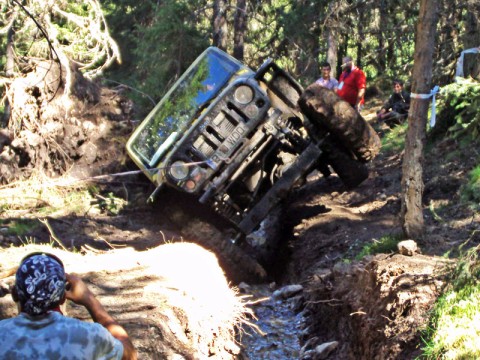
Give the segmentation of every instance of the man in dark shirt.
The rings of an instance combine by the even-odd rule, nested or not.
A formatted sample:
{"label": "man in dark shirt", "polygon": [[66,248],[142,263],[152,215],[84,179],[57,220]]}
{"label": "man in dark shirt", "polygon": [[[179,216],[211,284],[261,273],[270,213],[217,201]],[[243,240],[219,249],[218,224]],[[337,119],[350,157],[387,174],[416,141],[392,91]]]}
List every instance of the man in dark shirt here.
{"label": "man in dark shirt", "polygon": [[378,122],[385,122],[388,126],[392,128],[400,124],[408,117],[408,113],[410,105],[410,94],[404,90],[403,86],[405,86],[401,80],[394,80],[393,84],[394,92],[385,103],[377,114]]}

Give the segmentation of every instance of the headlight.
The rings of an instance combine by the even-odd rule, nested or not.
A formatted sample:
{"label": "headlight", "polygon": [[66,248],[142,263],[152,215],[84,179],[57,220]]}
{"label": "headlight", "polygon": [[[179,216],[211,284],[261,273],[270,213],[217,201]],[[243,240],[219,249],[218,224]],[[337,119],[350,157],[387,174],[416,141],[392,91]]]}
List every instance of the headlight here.
{"label": "headlight", "polygon": [[237,102],[243,105],[245,105],[249,103],[253,100],[254,95],[253,91],[250,87],[245,85],[241,85],[235,90],[234,97]]}
{"label": "headlight", "polygon": [[181,161],[176,161],[171,165],[170,170],[170,175],[176,180],[183,180],[187,178],[189,174],[189,169],[185,162]]}
{"label": "headlight", "polygon": [[250,118],[255,118],[258,114],[259,110],[257,106],[255,104],[251,104],[247,106],[246,106],[244,110],[246,115]]}

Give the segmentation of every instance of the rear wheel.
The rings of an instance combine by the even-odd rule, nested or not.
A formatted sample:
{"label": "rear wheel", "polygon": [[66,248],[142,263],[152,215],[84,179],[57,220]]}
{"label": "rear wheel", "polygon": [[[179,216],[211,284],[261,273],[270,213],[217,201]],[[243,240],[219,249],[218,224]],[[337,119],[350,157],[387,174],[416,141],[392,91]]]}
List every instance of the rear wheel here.
{"label": "rear wheel", "polygon": [[359,185],[368,178],[369,172],[366,164],[353,158],[350,152],[342,145],[333,141],[333,139],[327,139],[322,147],[325,153],[325,161],[330,165],[340,178],[347,188],[353,188]]}

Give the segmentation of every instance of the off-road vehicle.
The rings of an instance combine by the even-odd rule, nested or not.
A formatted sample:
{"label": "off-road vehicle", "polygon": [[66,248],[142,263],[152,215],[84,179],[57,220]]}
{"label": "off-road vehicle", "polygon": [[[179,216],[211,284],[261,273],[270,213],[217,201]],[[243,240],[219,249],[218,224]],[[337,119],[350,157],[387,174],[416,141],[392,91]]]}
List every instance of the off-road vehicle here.
{"label": "off-road vehicle", "polygon": [[171,88],[131,136],[127,144],[128,154],[145,174],[159,189],[166,186],[190,194],[193,199],[210,208],[234,225],[239,234],[250,234],[280,201],[313,170],[318,169],[328,176],[331,167],[349,187],[356,186],[369,175],[364,163],[372,159],[379,150],[379,140],[374,131],[358,113],[332,91],[313,85],[305,89],[272,60],[267,60],[256,72],[227,54],[212,46],[203,52]]}

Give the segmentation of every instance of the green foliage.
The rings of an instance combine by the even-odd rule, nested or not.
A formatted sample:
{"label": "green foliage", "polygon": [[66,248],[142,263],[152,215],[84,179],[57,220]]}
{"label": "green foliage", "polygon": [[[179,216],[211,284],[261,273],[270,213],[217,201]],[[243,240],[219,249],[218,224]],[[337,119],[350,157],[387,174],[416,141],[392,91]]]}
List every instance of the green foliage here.
{"label": "green foliage", "polygon": [[387,132],[382,138],[382,146],[381,151],[386,154],[392,154],[401,152],[405,146],[405,138],[408,126],[407,122],[405,122],[398,126]]}
{"label": "green foliage", "polygon": [[[338,57],[348,54],[354,57],[361,56],[359,61],[366,72],[370,83],[378,76],[386,77],[390,80],[397,77],[406,77],[413,64],[414,30],[418,13],[418,2],[407,0],[386,3],[386,16],[379,30],[378,5],[373,2],[340,2],[309,0],[298,2],[287,0],[270,1],[250,1],[247,10],[247,29],[245,35],[245,63],[255,69],[268,57],[273,58],[302,84],[309,85],[319,74],[318,63],[325,60],[328,48],[326,31],[332,28],[337,31]],[[202,50],[212,43],[212,2],[204,0],[188,1],[178,1],[168,0],[161,2],[150,0],[140,2],[131,0],[103,1],[109,25],[122,51],[123,66],[114,68],[108,76],[148,94],[157,100],[164,94],[170,80],[180,74]],[[227,9],[228,41],[227,52],[232,52],[235,3]],[[140,107],[148,105],[145,98],[135,97],[135,100],[141,100]],[[384,42],[381,49],[378,37],[380,31],[383,35]]]}
{"label": "green foliage", "polygon": [[[16,71],[31,71],[30,65],[26,66],[27,61],[21,57],[32,57],[44,59],[50,59],[58,55],[63,62],[64,56],[76,62],[80,69],[89,77],[95,77],[100,71],[109,66],[115,61],[120,59],[116,42],[111,38],[100,7],[95,1],[83,1],[71,0],[57,1],[47,6],[46,2],[42,0],[29,0],[18,3],[23,3],[23,8],[15,2],[6,1],[10,5],[5,9],[0,10],[0,21],[3,25],[12,24],[14,35],[12,40],[15,53]],[[4,51],[6,43],[5,37],[0,44]],[[7,32],[5,27],[0,34],[4,36]],[[23,70],[24,66],[29,70]],[[3,57],[0,62],[4,62]]]}
{"label": "green foliage", "polygon": [[382,237],[378,240],[372,238],[372,242],[365,245],[363,247],[361,250],[355,257],[356,260],[360,260],[368,255],[372,255],[380,253],[389,253],[393,252],[397,250],[397,245],[402,239],[401,235],[387,235]]}
{"label": "green foliage", "polygon": [[168,84],[182,73],[186,68],[209,44],[207,33],[190,25],[196,21],[192,14],[192,9],[186,1],[175,1],[169,0],[164,2],[156,9],[152,23],[147,26],[139,26],[139,32],[143,33],[143,37],[134,52],[137,58],[137,74],[142,79],[141,90],[158,99],[164,94]]}
{"label": "green foliage", "polygon": [[441,98],[439,102],[439,111],[437,125],[432,129],[431,133],[433,137],[437,137],[442,136],[446,133],[455,138],[461,138],[466,137],[470,139],[478,139],[480,135],[480,112],[477,111],[480,106],[480,83],[469,80],[464,80],[460,82],[449,84],[441,89]]}
{"label": "green foliage", "polygon": [[39,226],[38,220],[25,219],[5,220],[0,219],[0,227],[5,228],[6,230],[6,234],[8,235],[23,236],[29,232],[33,230]]}
{"label": "green foliage", "polygon": [[100,194],[96,188],[90,188],[91,193],[89,194],[95,199],[90,201],[90,205],[95,207],[99,209],[101,213],[105,213],[108,215],[114,216],[119,214],[121,210],[125,207],[126,201],[116,196],[113,192],[109,192],[105,195]]}
{"label": "green foliage", "polygon": [[156,103],[166,92],[172,84],[186,69],[202,51],[206,49],[210,44],[211,31],[209,19],[204,12],[206,1],[199,0],[193,1],[179,1],[167,0],[162,2],[154,1],[141,2],[128,0],[105,2],[108,21],[118,38],[124,61],[124,65],[115,68],[107,75],[112,79],[137,90],[129,94],[137,105],[138,115],[143,118],[152,108],[151,98]]}
{"label": "green foliage", "polygon": [[430,317],[429,326],[423,331],[422,338],[424,345],[422,349],[423,353],[421,359],[475,359],[480,357],[480,339],[477,335],[480,331],[480,321],[480,284],[478,280],[480,275],[480,263],[478,259],[478,247],[467,251],[461,256],[457,265],[451,275],[449,287],[437,301]]}
{"label": "green foliage", "polygon": [[469,174],[469,178],[468,183],[461,187],[461,196],[462,200],[467,201],[472,201],[477,207],[480,206],[480,165],[472,170]]}

